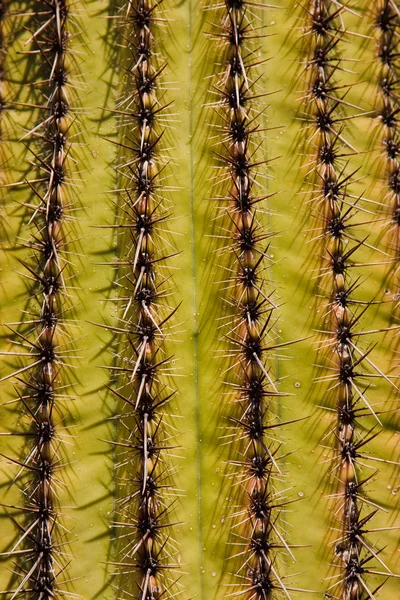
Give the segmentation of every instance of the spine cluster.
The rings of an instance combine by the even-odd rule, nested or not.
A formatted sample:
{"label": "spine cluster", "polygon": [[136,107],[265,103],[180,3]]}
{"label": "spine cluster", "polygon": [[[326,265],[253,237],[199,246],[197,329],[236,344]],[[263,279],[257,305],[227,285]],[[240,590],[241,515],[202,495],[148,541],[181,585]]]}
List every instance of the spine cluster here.
{"label": "spine cluster", "polygon": [[117,463],[118,484],[116,510],[118,518],[116,524],[118,562],[118,588],[123,597],[147,600],[174,597],[181,592],[175,577],[177,547],[173,537],[172,508],[176,494],[172,479],[173,469],[171,451],[173,447],[174,429],[168,415],[168,406],[175,393],[169,383],[173,369],[172,358],[166,354],[165,342],[175,308],[168,305],[167,296],[171,296],[171,284],[167,262],[172,255],[166,230],[170,214],[165,171],[166,163],[162,155],[162,143],[167,117],[161,75],[166,66],[158,52],[160,26],[164,21],[159,4],[156,0],[136,0],[129,3],[121,18],[122,39],[127,41],[123,51],[126,61],[124,94],[117,107],[123,138],[119,145],[122,162],[117,168],[118,186],[118,222],[115,226],[119,235],[120,258],[116,263],[118,271],[118,286],[122,293],[118,300],[120,327],[111,329],[118,334],[119,345],[117,364],[114,372],[117,377],[117,386],[112,389],[122,403],[120,441],[116,442],[119,459]]}
{"label": "spine cluster", "polygon": [[34,56],[35,79],[33,83],[39,99],[45,97],[45,102],[39,109],[39,120],[26,135],[31,144],[37,175],[29,184],[33,197],[26,205],[33,234],[25,246],[32,250],[32,256],[25,263],[30,294],[29,307],[15,334],[16,351],[8,353],[29,362],[8,376],[15,378],[22,391],[18,399],[27,428],[16,434],[25,436],[24,456],[19,460],[10,459],[19,466],[16,478],[20,483],[24,504],[19,507],[9,507],[11,516],[17,527],[17,540],[8,554],[15,559],[15,573],[8,593],[14,598],[21,596],[43,600],[48,600],[64,592],[63,585],[65,581],[67,530],[60,522],[58,498],[62,493],[63,485],[58,475],[61,465],[65,463],[60,428],[68,415],[61,408],[66,399],[67,380],[63,372],[72,352],[70,338],[66,333],[67,323],[64,318],[67,291],[65,282],[71,258],[65,256],[68,234],[65,224],[67,217],[67,167],[72,161],[70,154],[69,131],[72,121],[70,101],[68,59],[70,36],[68,29],[69,7],[65,0],[50,0],[46,3],[36,2],[33,21],[36,29],[31,31],[29,54]]}
{"label": "spine cluster", "polygon": [[[367,499],[364,489],[370,478],[363,475],[363,466],[370,457],[364,454],[365,447],[375,435],[360,421],[372,414],[380,425],[380,419],[367,398],[368,377],[386,378],[369,357],[369,350],[363,351],[360,346],[362,337],[376,332],[360,331],[359,323],[369,304],[355,300],[354,293],[357,287],[357,279],[352,276],[353,269],[361,265],[354,262],[353,255],[364,243],[355,233],[357,224],[353,219],[359,209],[356,197],[350,192],[353,175],[345,173],[346,154],[354,151],[345,138],[345,123],[350,117],[346,113],[350,104],[347,98],[348,86],[342,85],[339,77],[343,64],[340,54],[341,41],[345,33],[343,19],[346,9],[338,3],[322,0],[313,0],[308,3],[304,41],[307,86],[304,105],[306,128],[302,131],[307,137],[305,152],[309,169],[307,181],[311,187],[310,202],[314,218],[313,235],[321,261],[319,268],[320,289],[325,297],[323,340],[320,347],[327,353],[324,369],[328,366],[333,375],[322,376],[319,381],[329,384],[329,395],[336,410],[336,423],[332,431],[335,452],[332,467],[337,487],[331,498],[338,523],[334,525],[334,563],[337,571],[329,587],[329,593],[342,600],[364,600],[374,597],[374,590],[369,587],[369,573],[389,576],[390,572],[380,557],[380,553],[368,539],[369,523],[375,512],[376,505]],[[373,565],[374,559],[379,568],[375,571]]]}
{"label": "spine cluster", "polygon": [[[282,474],[278,465],[279,442],[272,432],[274,428],[282,425],[275,416],[277,392],[268,354],[277,346],[272,327],[276,305],[267,275],[272,262],[267,253],[271,234],[263,225],[264,201],[269,197],[264,186],[266,170],[262,113],[257,105],[257,99],[266,95],[259,82],[257,50],[265,31],[253,23],[260,23],[260,8],[251,2],[227,0],[221,5],[210,7],[216,17],[213,36],[218,47],[216,60],[220,71],[214,92],[217,97],[213,107],[217,115],[216,127],[220,141],[216,154],[220,169],[217,176],[215,199],[218,204],[220,229],[216,238],[224,240],[220,254],[226,282],[222,293],[225,315],[224,355],[228,354],[230,360],[226,378],[227,391],[231,401],[227,416],[229,425],[227,435],[231,443],[230,460],[235,511],[232,515],[228,588],[227,595],[262,600],[289,595],[290,588],[279,573],[279,557],[281,553],[291,554],[282,532],[279,517],[285,503],[275,479]],[[221,403],[227,397],[223,393]]]}

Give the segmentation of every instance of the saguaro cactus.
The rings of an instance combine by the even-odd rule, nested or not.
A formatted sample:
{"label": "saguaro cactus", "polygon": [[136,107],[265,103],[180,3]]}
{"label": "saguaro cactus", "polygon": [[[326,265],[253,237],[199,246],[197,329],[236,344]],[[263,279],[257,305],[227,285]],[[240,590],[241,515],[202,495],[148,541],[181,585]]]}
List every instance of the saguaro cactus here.
{"label": "saguaro cactus", "polygon": [[398,113],[397,72],[400,8],[395,0],[371,3],[312,0],[287,7],[248,0],[205,1],[139,0],[120,1],[14,0],[0,6],[1,252],[1,504],[0,597],[7,599],[94,598],[152,600],[175,598],[305,599],[310,594],[337,600],[393,600],[398,597],[399,465],[398,426],[398,260],[397,175]]}

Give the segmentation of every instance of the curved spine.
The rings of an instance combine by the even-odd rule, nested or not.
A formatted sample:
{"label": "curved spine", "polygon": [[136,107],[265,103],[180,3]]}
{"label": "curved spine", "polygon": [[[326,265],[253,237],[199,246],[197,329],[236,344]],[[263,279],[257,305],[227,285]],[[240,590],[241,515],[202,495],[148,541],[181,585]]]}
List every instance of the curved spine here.
{"label": "curved spine", "polygon": [[123,162],[117,167],[118,191],[118,221],[115,227],[119,235],[121,255],[114,265],[118,268],[117,285],[121,292],[118,302],[120,327],[108,328],[118,335],[119,347],[115,370],[116,384],[111,389],[122,404],[122,411],[119,417],[123,439],[114,443],[119,454],[116,510],[117,556],[113,564],[117,567],[118,588],[122,597],[150,600],[176,597],[182,590],[174,571],[180,567],[177,560],[177,545],[172,536],[174,523],[172,518],[175,490],[173,480],[172,450],[174,446],[174,428],[168,414],[168,405],[176,392],[170,385],[174,365],[166,352],[166,339],[172,318],[177,309],[169,307],[166,298],[171,295],[168,262],[174,253],[170,253],[171,243],[165,241],[170,207],[166,208],[168,188],[162,151],[167,117],[161,75],[166,66],[157,50],[160,43],[160,26],[164,21],[159,2],[155,0],[134,0],[121,9],[120,23],[125,56],[125,70],[124,95],[117,105],[117,113],[121,118],[122,141],[118,143]]}
{"label": "curved spine", "polygon": [[65,462],[62,450],[65,426],[61,423],[68,419],[68,412],[62,411],[62,406],[69,397],[65,390],[69,384],[65,373],[72,351],[65,316],[69,293],[66,284],[67,272],[72,279],[73,272],[70,266],[70,250],[67,256],[68,229],[65,225],[70,204],[66,197],[69,180],[67,168],[74,168],[69,133],[72,121],[70,101],[71,92],[69,58],[69,6],[67,0],[49,0],[45,2],[36,2],[30,16],[36,30],[31,32],[29,54],[37,55],[34,61],[35,75],[33,84],[45,98],[44,105],[39,107],[39,122],[25,135],[37,150],[31,150],[38,176],[28,183],[32,193],[32,199],[26,203],[30,224],[35,230],[30,240],[23,245],[32,250],[32,256],[25,262],[30,298],[25,315],[17,331],[10,327],[15,336],[16,352],[4,353],[29,358],[29,363],[2,379],[15,378],[22,389],[18,401],[24,413],[26,428],[17,434],[25,436],[27,441],[22,460],[9,459],[18,465],[17,477],[24,501],[23,506],[8,507],[18,530],[17,540],[7,554],[15,559],[15,569],[11,584],[14,588],[7,591],[13,598],[28,596],[40,600],[48,600],[66,593],[66,546],[68,542],[68,531],[61,522],[59,498],[64,485],[57,473]]}
{"label": "curved spine", "polygon": [[264,202],[269,196],[262,181],[266,176],[263,117],[264,109],[259,110],[256,99],[267,95],[259,83],[258,66],[265,61],[256,57],[260,38],[265,38],[259,5],[240,0],[226,0],[207,7],[213,12],[215,26],[211,36],[219,43],[216,61],[222,67],[212,94],[217,97],[213,107],[217,117],[216,131],[218,140],[216,154],[219,168],[215,186],[215,200],[220,208],[218,218],[220,224],[217,238],[223,239],[223,246],[219,249],[225,281],[221,294],[223,307],[226,313],[223,319],[224,341],[227,348],[221,351],[230,358],[226,381],[229,411],[226,415],[228,423],[226,436],[230,442],[231,492],[236,491],[235,511],[231,515],[232,520],[226,597],[237,596],[261,600],[283,596],[290,598],[291,587],[280,572],[280,554],[292,555],[280,523],[280,516],[286,502],[276,481],[282,474],[278,465],[280,442],[273,434],[273,429],[284,425],[276,416],[276,401],[280,394],[277,389],[269,355],[278,346],[273,329],[274,312],[277,307],[267,274],[273,262],[268,255],[269,239],[273,235],[263,225]]}
{"label": "curved spine", "polygon": [[316,224],[312,230],[318,255],[321,259],[319,270],[320,288],[325,299],[324,329],[320,332],[324,338],[320,346],[327,353],[324,368],[328,367],[334,374],[320,377],[317,381],[328,382],[336,413],[336,423],[332,430],[334,450],[332,467],[337,487],[331,498],[338,524],[334,528],[334,581],[329,587],[330,597],[346,600],[365,600],[373,597],[374,591],[369,588],[368,574],[376,572],[370,564],[374,558],[382,568],[381,577],[390,577],[391,573],[379,556],[379,552],[368,539],[369,522],[377,511],[367,509],[378,506],[366,498],[364,489],[371,477],[364,477],[362,463],[370,457],[364,455],[363,447],[377,435],[366,429],[359,420],[372,414],[380,425],[381,421],[366,397],[368,376],[378,376],[389,381],[369,358],[369,349],[364,351],[360,345],[364,335],[376,333],[357,330],[357,326],[369,303],[357,301],[353,296],[359,281],[350,275],[354,268],[361,266],[353,261],[353,254],[366,243],[353,233],[358,224],[352,220],[359,209],[358,198],[350,192],[354,174],[345,172],[346,166],[341,166],[348,152],[353,153],[354,149],[344,136],[348,108],[353,106],[345,99],[349,85],[342,85],[337,75],[343,67],[339,46],[345,33],[343,16],[349,7],[324,0],[311,0],[306,9],[304,41],[307,88],[304,94],[307,138],[305,145],[309,169],[306,181],[311,187],[310,201]]}

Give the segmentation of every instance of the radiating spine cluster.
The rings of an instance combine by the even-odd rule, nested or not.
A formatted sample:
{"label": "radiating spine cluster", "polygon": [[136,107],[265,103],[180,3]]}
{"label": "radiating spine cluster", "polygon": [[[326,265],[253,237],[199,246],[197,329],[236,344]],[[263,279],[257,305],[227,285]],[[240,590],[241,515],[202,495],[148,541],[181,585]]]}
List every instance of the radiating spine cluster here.
{"label": "radiating spine cluster", "polygon": [[[226,386],[231,402],[223,411],[229,424],[226,437],[230,442],[231,492],[234,496],[227,583],[224,597],[236,596],[261,600],[289,595],[291,588],[280,573],[279,554],[292,555],[281,528],[280,515],[285,502],[276,479],[282,475],[279,465],[279,442],[271,430],[281,425],[276,416],[276,400],[279,395],[268,355],[278,345],[272,328],[276,306],[267,273],[273,262],[267,253],[271,234],[263,225],[264,202],[269,196],[264,187],[266,164],[264,142],[263,109],[259,110],[257,99],[267,95],[260,85],[258,67],[264,61],[255,55],[265,34],[259,5],[242,1],[226,0],[208,7],[215,24],[211,37],[216,41],[216,62],[220,71],[213,93],[216,98],[213,108],[217,116],[216,130],[219,140],[216,152],[219,168],[215,186],[215,200],[218,205],[220,228],[217,237],[224,240],[219,253],[225,281],[221,294],[224,307],[224,356],[229,355],[229,366],[226,372]],[[222,393],[221,402],[225,403],[225,397]]]}
{"label": "radiating spine cluster", "polygon": [[172,509],[176,495],[172,480],[173,470],[171,451],[174,446],[174,429],[168,417],[168,405],[175,393],[169,384],[173,369],[172,359],[166,353],[165,342],[170,326],[169,321],[177,309],[169,307],[166,298],[172,295],[167,263],[173,254],[167,232],[169,212],[165,170],[166,162],[161,153],[167,118],[161,75],[166,66],[157,50],[160,43],[160,27],[164,21],[159,3],[155,0],[135,0],[122,9],[120,23],[126,74],[122,99],[118,103],[116,112],[121,118],[122,141],[118,143],[122,160],[117,169],[118,189],[118,222],[115,226],[119,236],[120,258],[115,264],[118,269],[118,287],[122,293],[118,299],[120,327],[109,328],[118,334],[119,344],[115,373],[117,386],[112,389],[121,403],[119,442],[115,442],[119,458],[117,465],[118,482],[116,507],[117,557],[114,563],[117,569],[119,596],[148,600],[176,597],[182,589],[173,572],[178,568],[177,547],[173,537]]}
{"label": "radiating spine cluster", "polygon": [[[377,435],[360,424],[360,419],[372,414],[380,424],[379,418],[366,396],[366,381],[369,376],[386,378],[369,357],[369,350],[363,351],[358,347],[362,336],[377,332],[357,331],[357,326],[368,305],[353,298],[358,280],[349,275],[356,266],[351,256],[365,244],[353,234],[357,223],[350,222],[359,208],[350,188],[353,176],[344,173],[346,153],[353,148],[344,138],[345,123],[350,117],[345,113],[350,104],[346,97],[349,86],[341,85],[337,78],[343,66],[339,51],[344,33],[343,14],[348,10],[346,6],[324,0],[311,0],[306,9],[306,26],[303,39],[305,55],[307,89],[304,94],[304,110],[307,125],[302,131],[307,137],[304,143],[309,170],[307,180],[311,187],[310,202],[314,219],[313,228],[314,243],[322,260],[319,267],[320,290],[325,297],[323,339],[321,346],[327,353],[324,369],[329,368],[333,374],[320,377],[319,382],[328,382],[336,413],[336,423],[332,431],[335,450],[332,466],[337,488],[331,498],[338,523],[334,525],[335,566],[336,572],[329,586],[329,593],[342,600],[365,600],[373,597],[374,591],[369,587],[368,574],[380,574],[384,577],[390,576],[390,572],[379,556],[379,552],[368,539],[369,522],[376,512],[376,505],[365,497],[364,488],[370,478],[363,475],[363,465],[368,458],[362,448]],[[370,564],[374,558],[382,570],[382,574]]]}
{"label": "radiating spine cluster", "polygon": [[24,505],[8,507],[11,517],[17,528],[17,539],[7,554],[15,559],[14,575],[7,593],[13,598],[24,597],[46,600],[65,593],[67,528],[60,522],[58,497],[62,494],[63,485],[57,474],[65,460],[62,445],[67,414],[60,408],[68,398],[66,394],[65,361],[70,359],[71,343],[64,317],[67,297],[66,274],[72,277],[70,269],[70,256],[66,259],[67,231],[66,222],[69,203],[66,199],[68,182],[67,165],[74,165],[70,154],[69,131],[73,119],[71,115],[69,75],[69,7],[66,0],[50,0],[46,2],[35,2],[29,13],[30,23],[37,29],[31,30],[29,56],[34,55],[33,65],[34,73],[33,84],[39,98],[45,97],[45,103],[39,107],[39,120],[25,136],[32,143],[34,164],[39,175],[29,183],[33,197],[26,205],[30,224],[35,230],[25,245],[32,250],[32,255],[25,263],[30,296],[29,303],[17,332],[12,329],[17,350],[6,354],[19,356],[29,362],[3,379],[15,378],[22,390],[17,402],[23,413],[26,427],[15,434],[25,436],[26,442],[21,460],[10,458],[19,468],[16,478],[20,483]]}

